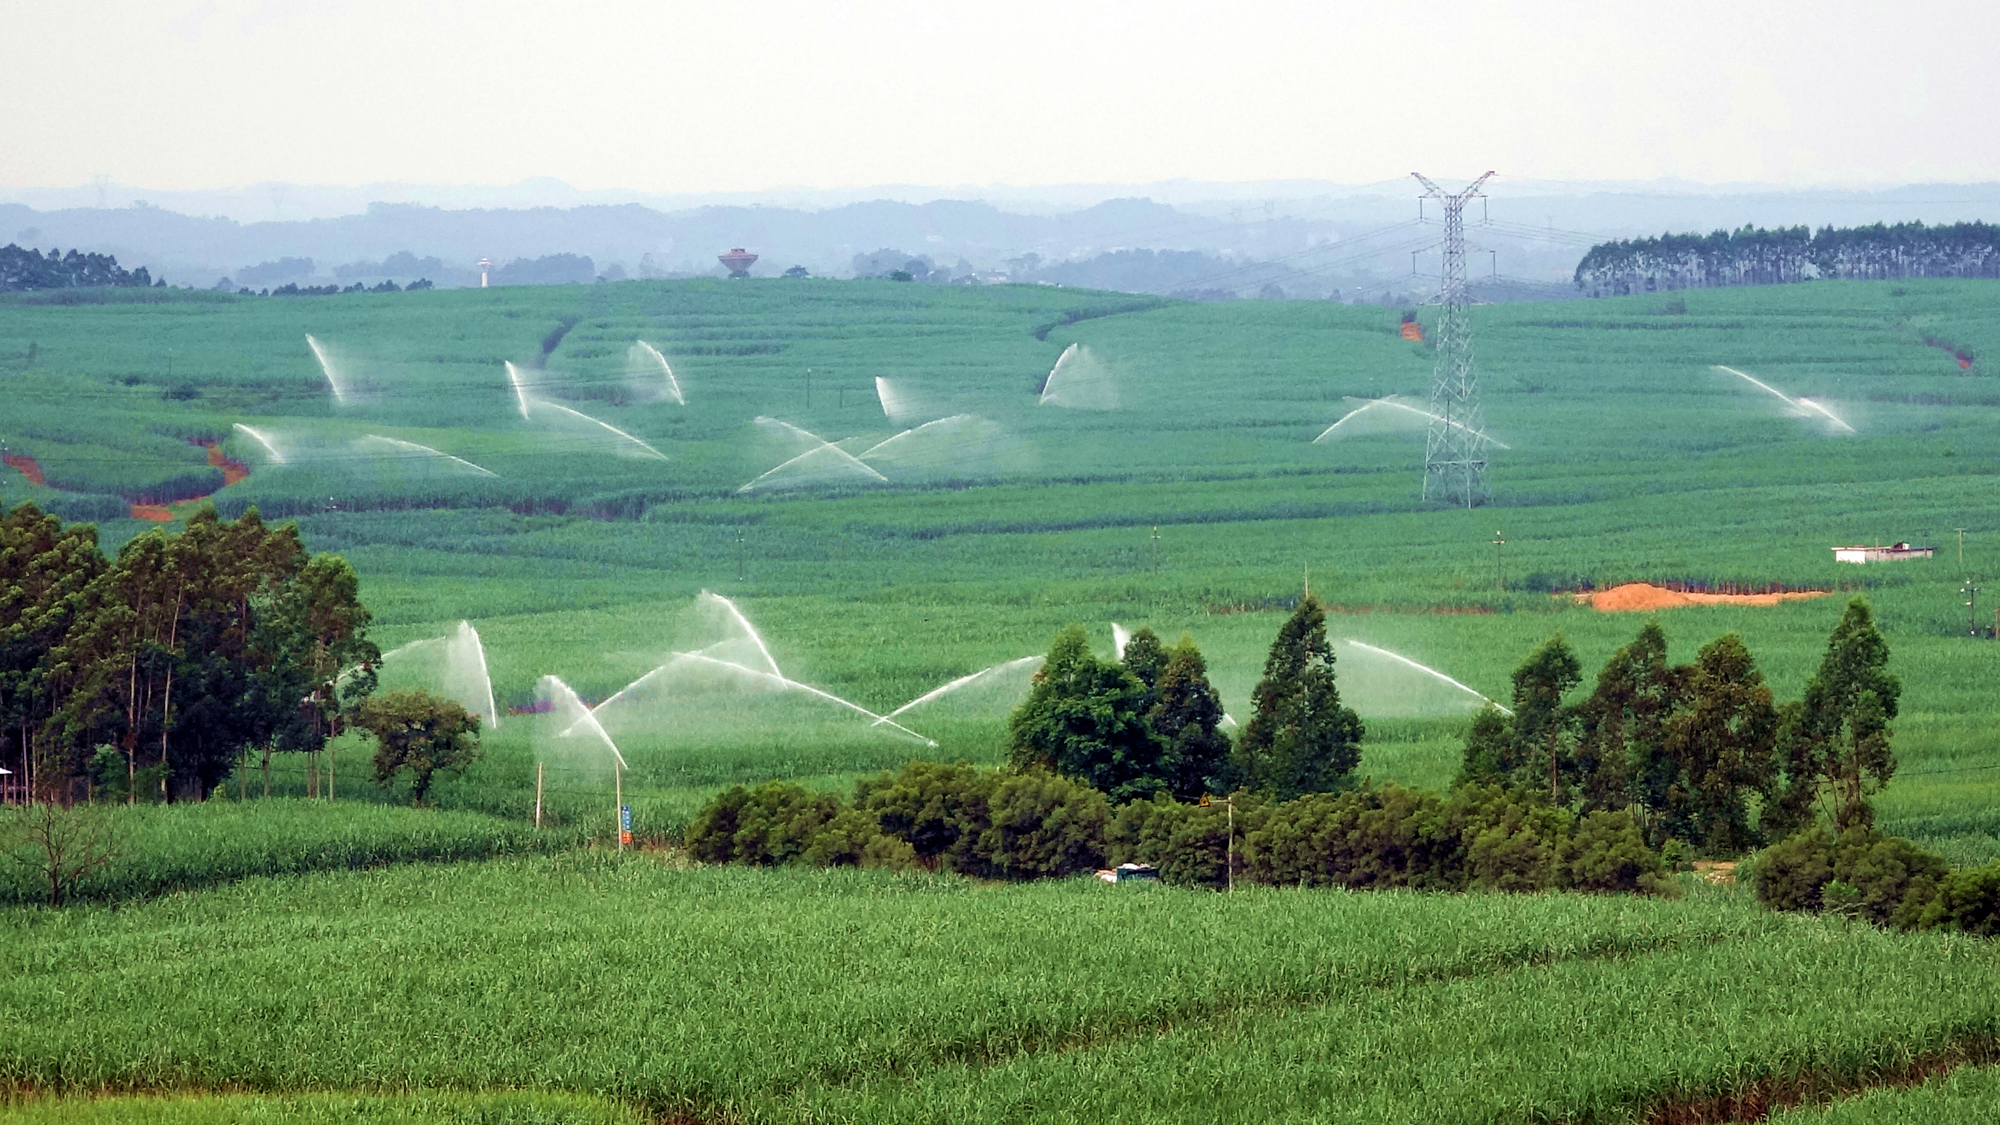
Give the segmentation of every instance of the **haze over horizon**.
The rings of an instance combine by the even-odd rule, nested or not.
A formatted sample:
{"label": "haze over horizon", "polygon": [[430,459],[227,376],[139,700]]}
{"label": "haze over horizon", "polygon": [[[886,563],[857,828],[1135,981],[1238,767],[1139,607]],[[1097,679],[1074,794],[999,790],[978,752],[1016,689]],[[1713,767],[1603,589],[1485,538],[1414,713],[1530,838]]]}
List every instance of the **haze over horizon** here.
{"label": "haze over horizon", "polygon": [[[1994,84],[1986,71],[1941,57],[1939,28],[1965,44],[2000,34],[2000,10],[1939,0],[1891,8],[1853,3],[1734,5],[1703,1],[1654,12],[1543,0],[1498,7],[1449,4],[1410,14],[1362,4],[1059,4],[1044,0],[939,9],[898,0],[852,9],[806,0],[735,6],[594,4],[553,14],[523,5],[444,3],[417,9],[371,0],[317,7],[266,0],[175,0],[165,3],[17,9],[4,19],[19,50],[0,80],[12,112],[0,132],[0,184],[29,190],[107,182],[172,193],[263,185],[518,185],[549,177],[586,194],[801,196],[896,184],[1056,189],[1068,185],[1317,183],[1367,186],[1423,170],[1443,181],[1495,168],[1518,181],[1794,187],[2000,180],[2000,140],[1982,120]],[[127,81],[77,82],[78,62]]]}

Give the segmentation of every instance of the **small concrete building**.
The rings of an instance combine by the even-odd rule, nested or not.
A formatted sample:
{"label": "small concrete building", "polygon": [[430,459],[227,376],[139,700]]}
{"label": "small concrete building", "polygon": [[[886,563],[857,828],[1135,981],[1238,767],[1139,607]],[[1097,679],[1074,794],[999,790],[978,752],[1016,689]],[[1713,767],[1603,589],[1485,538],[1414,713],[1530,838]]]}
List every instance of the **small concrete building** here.
{"label": "small concrete building", "polygon": [[1859,564],[1874,562],[1895,561],[1934,557],[1934,548],[1913,546],[1906,542],[1899,542],[1889,546],[1839,546],[1833,547],[1835,561]]}

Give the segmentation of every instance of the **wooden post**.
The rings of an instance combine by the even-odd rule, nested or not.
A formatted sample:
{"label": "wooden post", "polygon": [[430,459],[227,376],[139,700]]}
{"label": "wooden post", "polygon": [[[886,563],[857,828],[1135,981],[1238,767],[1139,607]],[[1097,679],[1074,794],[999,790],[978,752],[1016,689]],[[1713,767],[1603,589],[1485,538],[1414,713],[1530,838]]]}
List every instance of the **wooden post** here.
{"label": "wooden post", "polygon": [[1233,820],[1233,794],[1225,800],[1228,816],[1228,832],[1226,858],[1227,883],[1228,889],[1233,892],[1234,882],[1234,869],[1233,846],[1234,837]]}
{"label": "wooden post", "polygon": [[542,824],[544,781],[545,763],[537,761],[537,770],[536,791],[534,809],[534,827],[539,830]]}

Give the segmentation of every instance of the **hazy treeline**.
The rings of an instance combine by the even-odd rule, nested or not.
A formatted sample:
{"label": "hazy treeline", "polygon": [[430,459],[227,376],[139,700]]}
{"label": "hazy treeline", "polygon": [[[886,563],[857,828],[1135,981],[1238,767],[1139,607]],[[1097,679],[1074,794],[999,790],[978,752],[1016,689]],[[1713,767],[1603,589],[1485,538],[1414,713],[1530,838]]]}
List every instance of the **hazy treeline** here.
{"label": "hazy treeline", "polygon": [[1912,222],[1851,228],[1821,227],[1816,233],[1804,226],[1770,229],[1747,226],[1732,232],[1721,229],[1706,236],[1687,234],[1609,242],[1593,246],[1578,265],[1574,277],[1576,287],[1593,296],[1694,288],[1791,283],[1811,279],[2000,278],[2000,226],[1979,222],[1932,226]]}
{"label": "hazy treeline", "polygon": [[73,249],[64,255],[53,249],[44,254],[12,243],[0,248],[0,292],[86,287],[126,287],[165,286],[165,279],[154,282],[145,266],[131,271],[121,269],[113,255],[88,253]]}

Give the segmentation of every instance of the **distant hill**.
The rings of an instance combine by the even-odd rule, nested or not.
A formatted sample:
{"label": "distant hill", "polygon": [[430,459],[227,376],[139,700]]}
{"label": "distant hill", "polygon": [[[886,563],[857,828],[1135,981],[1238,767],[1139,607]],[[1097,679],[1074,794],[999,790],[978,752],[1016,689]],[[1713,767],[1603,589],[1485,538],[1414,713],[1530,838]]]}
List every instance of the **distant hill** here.
{"label": "distant hill", "polygon": [[[769,277],[799,266],[815,276],[854,276],[857,262],[885,256],[924,261],[930,280],[1020,280],[1220,297],[1399,300],[1435,288],[1436,212],[1419,212],[1414,189],[1397,182],[1354,187],[1318,182],[1142,185],[1148,196],[1103,197],[1109,185],[995,190],[988,200],[922,198],[930,189],[899,187],[832,192],[782,191],[681,207],[694,198],[577,191],[555,181],[531,181],[508,188],[422,188],[404,184],[333,190],[268,185],[266,202],[253,206],[254,194],[164,193],[172,207],[151,205],[131,190],[0,191],[0,197],[33,201],[0,204],[0,243],[116,256],[124,265],[191,285],[369,284],[426,277],[444,287],[478,284],[477,261],[491,260],[499,281],[546,273],[505,267],[564,255],[591,266],[565,271],[565,279],[721,275],[715,256],[739,245],[760,256],[752,274]],[[1776,189],[1666,184],[1569,184],[1502,180],[1490,184],[1491,200],[1471,214],[1472,275],[1495,300],[1547,295],[1572,286],[1578,262],[1592,245],[1672,231],[2000,219],[2000,185],[1914,185],[1874,191]],[[212,204],[237,217],[183,213]],[[359,203],[375,189],[396,201]],[[77,206],[92,196],[117,206]]]}

